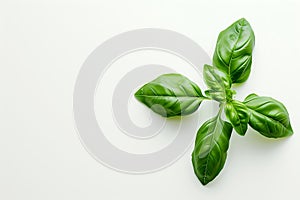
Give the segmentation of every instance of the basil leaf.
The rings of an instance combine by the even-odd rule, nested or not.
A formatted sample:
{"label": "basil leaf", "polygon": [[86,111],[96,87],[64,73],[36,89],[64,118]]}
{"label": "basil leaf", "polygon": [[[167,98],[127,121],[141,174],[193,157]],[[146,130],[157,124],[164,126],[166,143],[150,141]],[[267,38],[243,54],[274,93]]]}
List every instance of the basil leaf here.
{"label": "basil leaf", "polygon": [[252,53],[255,43],[255,36],[253,31],[250,25],[246,19],[242,18],[234,23],[226,29],[219,34],[213,58],[213,65],[217,67],[223,71],[229,74],[233,83],[240,83],[245,82],[248,78],[251,70],[252,58]]}
{"label": "basil leaf", "polygon": [[225,113],[227,118],[231,123],[236,132],[241,135],[244,136],[247,130],[247,127],[249,119],[248,110],[246,106],[241,102],[234,100],[230,102],[228,102],[226,103],[225,108]]}
{"label": "basil leaf", "polygon": [[209,89],[210,90],[205,91],[206,95],[220,102],[224,102],[228,93],[227,91],[230,90],[231,84],[230,77],[225,73],[221,71],[215,67],[207,65],[204,65],[203,72],[203,74],[204,80]]}
{"label": "basil leaf", "polygon": [[203,96],[199,87],[193,82],[184,76],[179,74],[165,74],[160,76],[154,80],[148,83],[143,86],[135,93],[135,97],[155,112],[165,117],[170,117],[174,116],[187,115],[192,113],[197,110],[201,103],[206,97]]}
{"label": "basil leaf", "polygon": [[232,128],[231,124],[221,119],[219,115],[205,122],[200,128],[197,133],[194,150],[192,154],[192,161],[195,173],[198,178],[203,185],[205,185],[211,181],[219,174],[223,167],[225,163],[227,155],[227,151],[229,146],[229,141],[231,136]]}
{"label": "basil leaf", "polygon": [[248,107],[250,116],[249,121],[249,125],[254,129],[263,135],[270,138],[279,138],[288,136],[293,134],[293,132],[290,121],[288,112],[284,105],[280,102],[270,97],[262,97],[255,94],[251,94],[245,98],[244,104]]}

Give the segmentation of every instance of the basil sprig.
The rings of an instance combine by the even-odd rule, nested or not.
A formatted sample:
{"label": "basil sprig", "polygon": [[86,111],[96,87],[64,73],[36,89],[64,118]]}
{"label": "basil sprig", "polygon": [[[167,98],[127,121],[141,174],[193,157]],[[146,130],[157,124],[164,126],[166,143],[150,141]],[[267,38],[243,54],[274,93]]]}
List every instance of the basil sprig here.
{"label": "basil sprig", "polygon": [[[252,58],[252,53],[254,46],[255,37],[252,28],[246,19],[242,18],[234,23],[226,29],[222,31],[219,35],[213,58],[213,66],[208,65],[204,65],[203,70],[203,77],[208,89],[203,94],[198,86],[187,78],[179,74],[165,74],[146,84],[139,89],[135,94],[136,98],[155,112],[165,117],[169,117],[187,115],[196,111],[203,100],[214,100],[220,103],[220,108],[218,114],[204,123],[198,130],[192,155],[192,162],[195,174],[203,185],[205,185],[214,179],[220,172],[224,166],[226,160],[230,137],[233,129],[241,136],[245,135],[249,125],[255,130],[262,135],[269,138],[280,138],[289,136],[293,134],[288,112],[284,105],[278,101],[270,97],[259,96],[255,94],[250,94],[243,102],[233,99],[235,92],[232,88],[232,84],[245,82],[248,78],[251,70]],[[228,122],[221,118],[224,111]]]}

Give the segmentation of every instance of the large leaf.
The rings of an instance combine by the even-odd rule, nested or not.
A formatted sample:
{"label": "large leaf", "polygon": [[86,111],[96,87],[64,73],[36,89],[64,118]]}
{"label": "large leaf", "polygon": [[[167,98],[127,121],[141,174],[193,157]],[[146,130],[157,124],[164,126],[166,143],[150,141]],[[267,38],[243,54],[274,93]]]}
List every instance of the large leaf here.
{"label": "large leaf", "polygon": [[225,113],[227,118],[231,123],[237,133],[243,136],[246,132],[249,119],[248,110],[246,106],[241,102],[234,100],[233,101],[227,102],[225,106]]}
{"label": "large leaf", "polygon": [[222,102],[226,101],[227,94],[231,94],[230,92],[231,82],[230,78],[227,74],[215,67],[207,65],[204,65],[203,72],[203,74],[204,80],[209,89],[209,90],[206,91],[206,94],[212,98],[220,102]]}
{"label": "large leaf", "polygon": [[163,116],[168,117],[184,115],[190,114],[197,110],[201,103],[205,98],[202,93],[199,87],[193,82],[184,76],[179,74],[165,74],[160,76],[154,80],[148,83],[143,86],[135,93],[135,97],[141,102],[150,108],[155,112]]}
{"label": "large leaf", "polygon": [[219,115],[207,121],[202,125],[198,131],[196,139],[195,144],[194,150],[192,154],[192,161],[195,173],[198,178],[203,185],[205,185],[211,181],[219,174],[223,167],[225,163],[227,155],[227,151],[229,146],[229,141],[231,136],[232,128],[231,124],[221,119]]}
{"label": "large leaf", "polygon": [[234,23],[226,29],[219,34],[213,58],[213,65],[217,67],[223,71],[229,74],[233,83],[240,83],[245,82],[248,78],[251,70],[252,58],[252,53],[254,46],[255,42],[255,38],[254,33],[250,25],[246,19],[242,18]]}
{"label": "large leaf", "polygon": [[244,103],[248,108],[250,116],[249,121],[250,126],[257,131],[263,135],[270,138],[279,138],[288,136],[293,134],[293,132],[290,121],[288,112],[284,105],[280,102],[270,97],[262,97],[255,94],[250,94],[252,95],[247,96]]}

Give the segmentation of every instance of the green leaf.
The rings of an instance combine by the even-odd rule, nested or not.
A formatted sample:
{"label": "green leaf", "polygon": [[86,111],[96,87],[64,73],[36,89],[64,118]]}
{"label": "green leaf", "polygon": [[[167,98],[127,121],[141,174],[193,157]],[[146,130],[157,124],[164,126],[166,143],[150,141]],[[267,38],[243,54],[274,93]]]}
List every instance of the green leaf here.
{"label": "green leaf", "polygon": [[270,138],[279,138],[289,136],[293,134],[293,132],[290,121],[288,112],[284,105],[280,102],[270,97],[262,97],[255,94],[251,94],[245,98],[244,104],[248,107],[250,116],[249,121],[249,125],[254,129],[263,135]]}
{"label": "green leaf", "polygon": [[143,86],[135,93],[135,97],[155,112],[165,117],[170,117],[174,116],[187,115],[196,112],[202,101],[207,98],[203,96],[201,91],[199,87],[193,82],[184,76],[179,74],[165,74],[160,76],[154,80],[148,83]]}
{"label": "green leaf", "polygon": [[192,154],[192,161],[195,173],[198,178],[203,185],[205,185],[214,179],[220,172],[224,166],[226,159],[227,155],[227,151],[229,147],[229,141],[231,136],[232,128],[231,124],[221,119],[219,115],[205,122],[200,128],[197,133],[194,150]]}
{"label": "green leaf", "polygon": [[248,78],[251,70],[252,58],[252,53],[255,43],[255,36],[253,31],[250,25],[246,19],[242,18],[235,22],[230,26],[219,34],[213,58],[213,65],[217,67],[221,70],[229,74],[233,83],[240,83],[245,82]]}
{"label": "green leaf", "polygon": [[237,133],[243,136],[246,132],[249,119],[248,110],[246,106],[241,102],[234,100],[230,102],[228,102],[226,103],[225,108],[225,113],[227,118],[231,123],[233,127]]}
{"label": "green leaf", "polygon": [[216,100],[217,101],[222,102],[226,101],[227,94],[231,94],[231,93],[227,91],[230,91],[231,84],[230,77],[225,73],[221,71],[215,67],[207,65],[204,65],[203,72],[203,74],[204,80],[209,89],[210,90],[205,91],[206,95]]}

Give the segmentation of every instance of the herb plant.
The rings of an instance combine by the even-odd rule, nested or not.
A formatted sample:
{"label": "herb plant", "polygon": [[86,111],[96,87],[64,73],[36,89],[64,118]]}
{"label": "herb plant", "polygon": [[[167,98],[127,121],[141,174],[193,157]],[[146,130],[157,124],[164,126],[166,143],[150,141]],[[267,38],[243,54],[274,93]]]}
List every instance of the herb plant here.
{"label": "herb plant", "polygon": [[[270,97],[259,96],[255,94],[248,95],[243,102],[237,100],[233,98],[235,91],[231,89],[232,84],[241,83],[245,82],[248,78],[251,70],[252,58],[252,53],[255,42],[254,32],[246,19],[242,18],[231,25],[220,33],[217,42],[213,58],[212,66],[204,64],[203,71],[204,80],[208,88],[203,94],[198,86],[183,75],[177,74],[165,74],[148,83],[143,86],[135,93],[135,97],[155,112],[164,117],[169,117],[187,115],[195,112],[203,100],[214,100],[219,102],[219,111],[216,116],[206,121],[199,129],[197,133],[194,149],[192,156],[192,162],[195,174],[203,185],[205,185],[214,179],[221,171],[225,163],[231,135],[233,128],[239,135],[244,136],[249,125],[259,133],[268,138],[282,138],[293,134],[288,112],[284,105],[278,101]],[[227,121],[225,121],[221,116],[224,111]]]}

